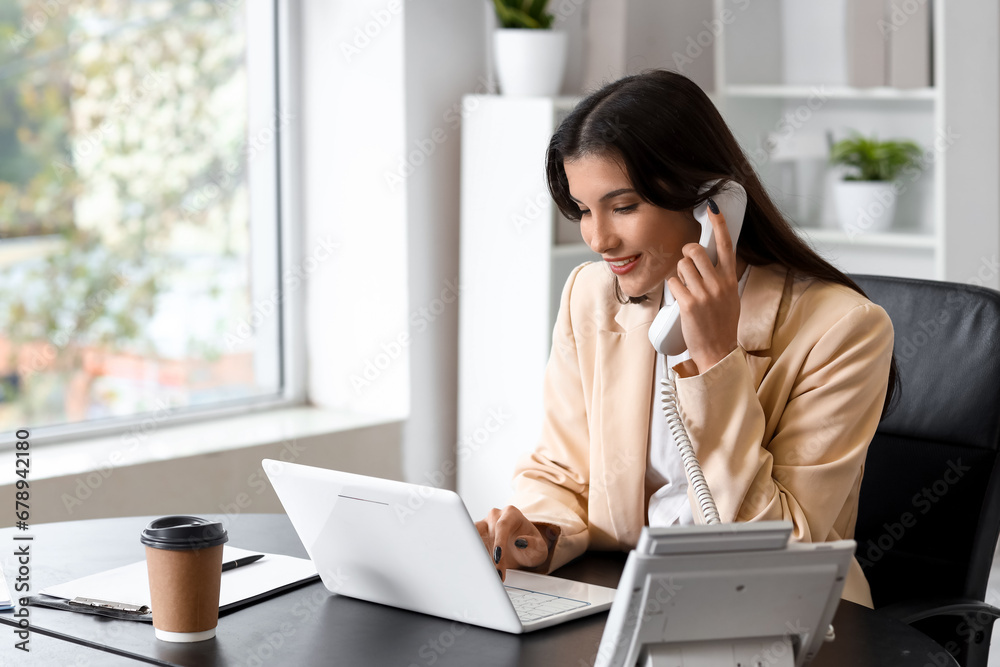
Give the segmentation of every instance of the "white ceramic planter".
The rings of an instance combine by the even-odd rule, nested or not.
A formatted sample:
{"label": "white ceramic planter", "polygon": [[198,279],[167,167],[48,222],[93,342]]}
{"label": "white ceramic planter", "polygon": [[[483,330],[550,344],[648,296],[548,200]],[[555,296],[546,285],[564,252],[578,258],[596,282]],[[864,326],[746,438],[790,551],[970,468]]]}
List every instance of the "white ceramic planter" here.
{"label": "white ceramic planter", "polygon": [[834,188],[835,205],[841,227],[850,235],[859,235],[864,233],[885,231],[891,227],[895,216],[897,196],[892,182],[876,181],[838,181]]}
{"label": "white ceramic planter", "polygon": [[554,96],[559,94],[565,70],[567,53],[567,33],[550,30],[520,29],[496,29],[494,33],[494,57],[501,94],[511,96]]}

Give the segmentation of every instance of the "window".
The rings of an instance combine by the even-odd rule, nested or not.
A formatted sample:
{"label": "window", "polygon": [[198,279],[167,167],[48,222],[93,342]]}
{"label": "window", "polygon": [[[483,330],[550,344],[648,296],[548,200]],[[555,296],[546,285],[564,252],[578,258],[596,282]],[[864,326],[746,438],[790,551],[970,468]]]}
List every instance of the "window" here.
{"label": "window", "polygon": [[290,396],[281,344],[286,293],[282,293],[279,214],[279,140],[292,119],[278,110],[276,3],[231,1],[72,0],[0,0],[0,433],[29,427],[34,437],[118,428],[151,415],[181,417],[284,400]]}

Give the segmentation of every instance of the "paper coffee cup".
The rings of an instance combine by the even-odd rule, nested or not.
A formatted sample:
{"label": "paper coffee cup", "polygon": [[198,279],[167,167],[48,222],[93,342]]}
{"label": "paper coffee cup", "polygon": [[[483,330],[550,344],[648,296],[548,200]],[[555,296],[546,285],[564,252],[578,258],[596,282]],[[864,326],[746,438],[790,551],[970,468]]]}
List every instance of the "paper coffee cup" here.
{"label": "paper coffee cup", "polygon": [[151,599],[152,618],[156,637],[161,640],[175,642],[194,642],[210,639],[215,636],[218,618],[223,546],[229,538],[221,523],[190,516],[167,516],[152,521],[142,533],[140,540],[146,547],[146,556]]}

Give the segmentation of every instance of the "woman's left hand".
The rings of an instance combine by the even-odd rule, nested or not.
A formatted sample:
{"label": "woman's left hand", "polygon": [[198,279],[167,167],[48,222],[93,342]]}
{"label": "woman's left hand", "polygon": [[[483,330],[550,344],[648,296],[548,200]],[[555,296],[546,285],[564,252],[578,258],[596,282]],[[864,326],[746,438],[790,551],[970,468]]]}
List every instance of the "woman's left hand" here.
{"label": "woman's left hand", "polygon": [[724,215],[720,212],[714,214],[709,206],[708,216],[713,226],[719,260],[717,266],[713,266],[706,249],[697,243],[686,244],[682,249],[683,256],[678,262],[675,276],[669,277],[667,284],[680,309],[682,332],[692,360],[696,365],[699,373],[703,373],[727,356],[737,347],[737,332],[740,310],[740,299],[738,289],[737,260]]}

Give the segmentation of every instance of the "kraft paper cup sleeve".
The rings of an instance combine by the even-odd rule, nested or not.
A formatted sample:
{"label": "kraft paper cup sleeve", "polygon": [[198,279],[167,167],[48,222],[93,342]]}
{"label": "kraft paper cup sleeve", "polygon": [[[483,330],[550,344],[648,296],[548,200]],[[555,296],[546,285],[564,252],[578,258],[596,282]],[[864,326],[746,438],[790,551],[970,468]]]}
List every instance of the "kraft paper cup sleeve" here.
{"label": "kraft paper cup sleeve", "polygon": [[140,540],[145,546],[150,589],[153,624],[158,638],[168,641],[179,642],[200,641],[214,637],[218,619],[223,545],[229,537],[220,523],[184,515],[161,517],[151,522],[143,532]]}

